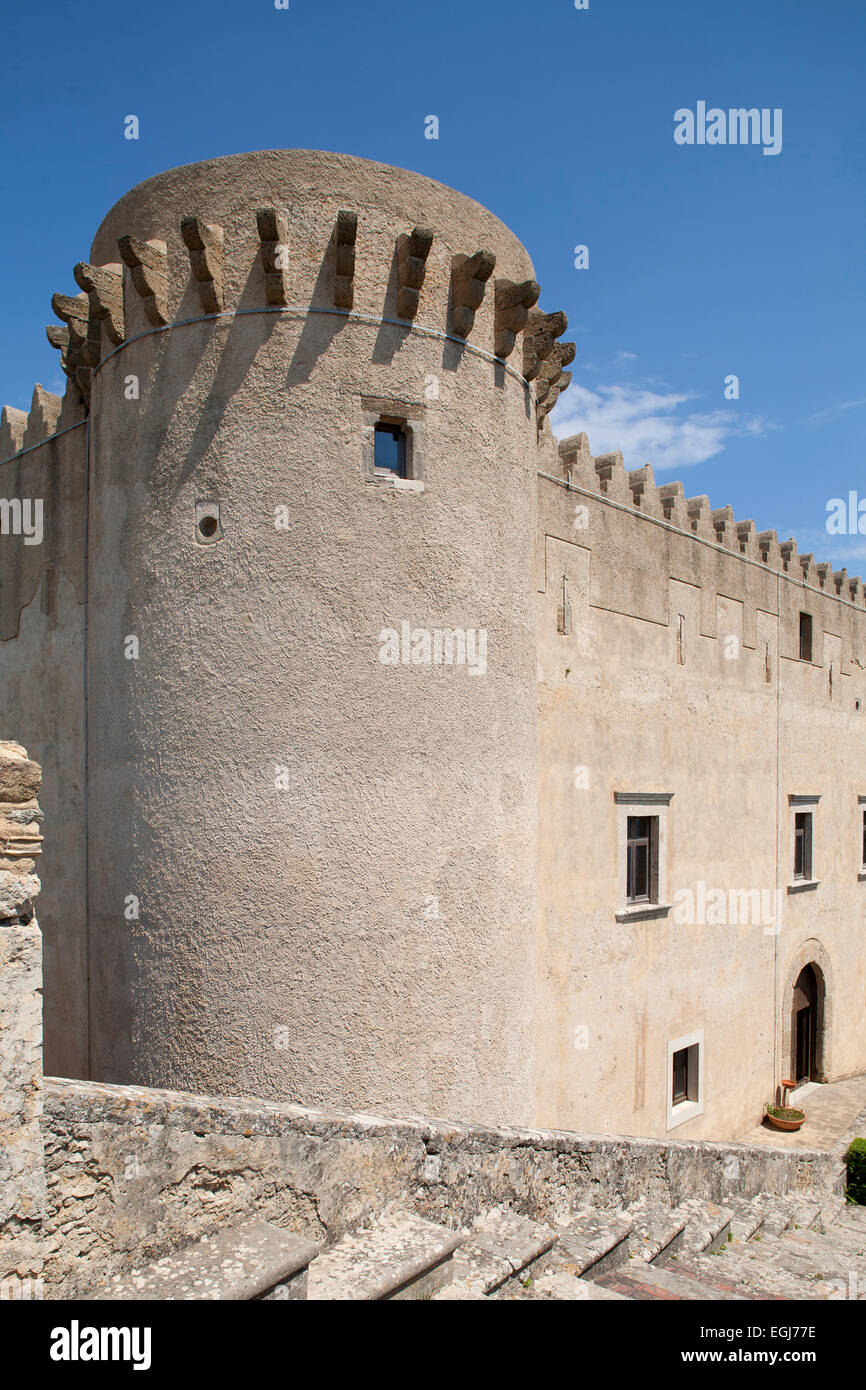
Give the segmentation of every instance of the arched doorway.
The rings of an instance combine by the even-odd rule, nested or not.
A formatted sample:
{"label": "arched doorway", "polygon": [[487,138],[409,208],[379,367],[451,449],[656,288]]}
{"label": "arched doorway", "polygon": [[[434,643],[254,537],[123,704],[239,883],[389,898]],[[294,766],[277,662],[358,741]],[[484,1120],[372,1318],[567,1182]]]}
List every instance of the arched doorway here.
{"label": "arched doorway", "polygon": [[[788,958],[783,974],[779,1021],[780,1035],[778,1058],[782,1079],[800,1079],[805,1073],[798,1068],[806,1064],[810,1080],[823,1083],[833,1080],[833,971],[829,954],[819,938],[811,937],[800,943]],[[798,1022],[801,1041],[801,1051],[798,1058]],[[799,1017],[801,1010],[807,1011],[800,1022]]]}
{"label": "arched doorway", "polygon": [[799,973],[793,991],[791,1019],[791,1049],[792,1077],[798,1082],[819,1080],[821,1075],[820,1060],[818,1056],[819,1037],[818,1026],[819,1000],[819,984],[812,964],[807,964]]}

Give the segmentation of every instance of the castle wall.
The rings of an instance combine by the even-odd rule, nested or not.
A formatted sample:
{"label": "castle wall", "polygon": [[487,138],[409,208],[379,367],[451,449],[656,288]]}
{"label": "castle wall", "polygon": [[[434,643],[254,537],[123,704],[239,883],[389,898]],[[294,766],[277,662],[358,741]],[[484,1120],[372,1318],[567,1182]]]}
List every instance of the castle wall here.
{"label": "castle wall", "polygon": [[[78,1076],[88,1076],[84,776],[84,569],[86,427],[78,401],[67,393],[60,417],[44,421],[36,404],[17,441],[24,451],[0,463],[0,497],[43,502],[42,544],[26,544],[24,534],[0,535],[0,714],[5,732],[14,731],[45,770],[42,803],[50,828],[45,855],[45,888],[40,901],[45,983],[45,1054],[49,1068]],[[42,393],[60,412],[60,401]],[[61,432],[44,437],[55,426]]]}
{"label": "castle wall", "polygon": [[[534,531],[536,424],[525,384],[472,346],[493,347],[493,305],[480,306],[469,347],[447,340],[452,255],[490,245],[503,276],[529,274],[529,259],[511,234],[478,206],[421,178],[348,159],[294,154],[244,157],[174,172],[133,192],[109,216],[94,244],[94,259],[108,257],[119,234],[163,239],[168,247],[170,321],[202,316],[177,228],[187,214],[223,227],[222,285],[226,307],[250,312],[147,334],[128,283],[126,343],[103,360],[91,383],[88,677],[90,890],[94,1071],[99,1078],[427,1112],[529,1120],[533,1109],[535,734],[531,550]],[[406,621],[414,628],[486,630],[487,674],[460,667],[382,664],[379,633]],[[425,473],[407,488],[369,479],[364,467],[369,415],[406,414]],[[381,323],[396,312],[396,238],[419,223],[435,228],[417,320],[435,333]],[[268,198],[287,211],[289,266],[285,298],[302,310],[269,314],[254,209]],[[332,236],[340,207],[358,212],[353,315],[334,314]],[[218,502],[222,537],[212,545],[196,539],[196,505]],[[138,659],[124,659],[126,638],[138,638]],[[288,507],[289,530],[275,528],[278,507]],[[126,922],[125,903],[139,899],[139,918]],[[142,385],[138,401],[124,390],[132,374]]]}
{"label": "castle wall", "polygon": [[[731,1138],[755,1124],[790,1068],[790,994],[801,964],[823,962],[829,979],[823,1080],[834,1080],[866,1068],[861,1022],[866,978],[863,950],[862,805],[866,774],[860,754],[866,617],[860,584],[824,572],[824,592],[814,566],[767,536],[765,562],[750,522],[740,529],[721,512],[686,505],[678,484],[660,494],[643,472],[627,476],[617,455],[593,462],[583,442],[565,441],[544,470],[569,478],[580,491],[539,479],[539,1123],[662,1136]],[[670,793],[666,819],[667,913],[618,920],[619,811],[614,792]],[[669,1132],[667,1105],[668,1044],[703,1030],[704,1112]],[[792,894],[792,795],[817,795],[814,889]],[[761,913],[742,926],[731,892],[765,891]],[[799,611],[813,613],[813,661],[799,661]],[[572,610],[570,634],[557,632],[564,574]],[[701,884],[725,894],[725,906],[701,912]],[[775,930],[771,895],[780,889],[781,929]],[[689,923],[682,889],[693,891],[695,910]]]}
{"label": "castle wall", "polygon": [[[0,423],[0,492],[45,500],[43,544],[0,537],[0,710],[45,766],[44,805],[51,824],[44,901],[47,1066],[70,1075],[322,1104],[655,1135],[667,1134],[671,1043],[701,1034],[703,1111],[674,1128],[678,1137],[729,1137],[749,1129],[791,1066],[793,984],[811,962],[820,990],[819,1074],[828,1081],[866,1069],[860,1026],[864,997],[859,737],[863,691],[864,586],[671,483],[659,489],[649,468],[626,474],[619,454],[593,459],[583,435],[556,445],[544,418],[569,378],[564,315],[541,313],[527,251],[487,209],[423,177],[343,155],[267,150],[172,170],[133,189],[109,213],[75,275],[81,294],[55,296],[52,340],[71,383],[63,404],[37,386],[30,415],[5,408]],[[624,911],[621,888],[627,793],[663,807],[664,911]],[[790,892],[794,796],[815,796],[816,882]],[[373,423],[402,420],[412,452],[407,479],[373,473]],[[434,632],[479,633],[471,664],[430,664]],[[799,613],[812,615],[813,660],[799,660]],[[732,921],[733,897],[759,899],[755,921]],[[724,921],[707,914],[707,894],[725,898]]]}

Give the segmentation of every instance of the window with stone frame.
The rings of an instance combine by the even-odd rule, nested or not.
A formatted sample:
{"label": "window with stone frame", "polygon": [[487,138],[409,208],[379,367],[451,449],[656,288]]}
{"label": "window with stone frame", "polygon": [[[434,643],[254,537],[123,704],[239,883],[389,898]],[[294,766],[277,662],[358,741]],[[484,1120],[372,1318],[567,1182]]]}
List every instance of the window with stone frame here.
{"label": "window with stone frame", "polygon": [[701,1115],[704,1109],[703,1080],[703,1057],[704,1031],[700,1029],[688,1035],[672,1040],[668,1044],[667,1115],[667,1130],[671,1129]]}
{"label": "window with stone frame", "polygon": [[616,809],[618,853],[617,872],[616,920],[624,922],[636,919],[667,916],[671,908],[667,900],[667,871],[666,860],[667,826],[673,792],[636,792],[614,791],[614,800]]}
{"label": "window with stone frame", "polygon": [[420,403],[386,398],[362,396],[360,400],[361,412],[362,467],[365,481],[377,487],[385,487],[413,492],[425,492],[424,472],[425,408]]}

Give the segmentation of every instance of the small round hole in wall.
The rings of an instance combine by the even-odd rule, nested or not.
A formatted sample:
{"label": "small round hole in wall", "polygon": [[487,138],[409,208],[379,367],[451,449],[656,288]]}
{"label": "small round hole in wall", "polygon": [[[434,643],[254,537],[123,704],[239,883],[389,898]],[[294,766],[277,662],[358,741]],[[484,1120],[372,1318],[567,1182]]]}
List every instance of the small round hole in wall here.
{"label": "small round hole in wall", "polygon": [[215,535],[218,529],[218,519],[214,516],[210,515],[206,515],[201,517],[198,524],[201,535],[209,539]]}

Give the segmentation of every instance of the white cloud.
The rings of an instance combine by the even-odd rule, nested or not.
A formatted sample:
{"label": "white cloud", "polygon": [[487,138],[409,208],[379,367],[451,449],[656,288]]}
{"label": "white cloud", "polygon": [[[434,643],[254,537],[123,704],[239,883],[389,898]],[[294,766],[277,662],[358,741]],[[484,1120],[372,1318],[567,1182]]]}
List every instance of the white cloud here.
{"label": "white cloud", "polygon": [[703,462],[721,452],[730,437],[747,434],[759,436],[775,426],[757,417],[742,417],[733,408],[701,412],[680,409],[699,397],[686,393],[659,392],[640,385],[600,385],[593,391],[575,382],[560,399],[550,420],[555,434],[560,438],[583,431],[587,433],[592,452],[597,455],[617,450],[622,452],[628,469],[651,463],[655,471],[679,469]]}
{"label": "white cloud", "polygon": [[806,423],[813,426],[817,425],[845,411],[862,407],[866,404],[866,396],[855,400],[841,403],[818,412],[807,418]]}

